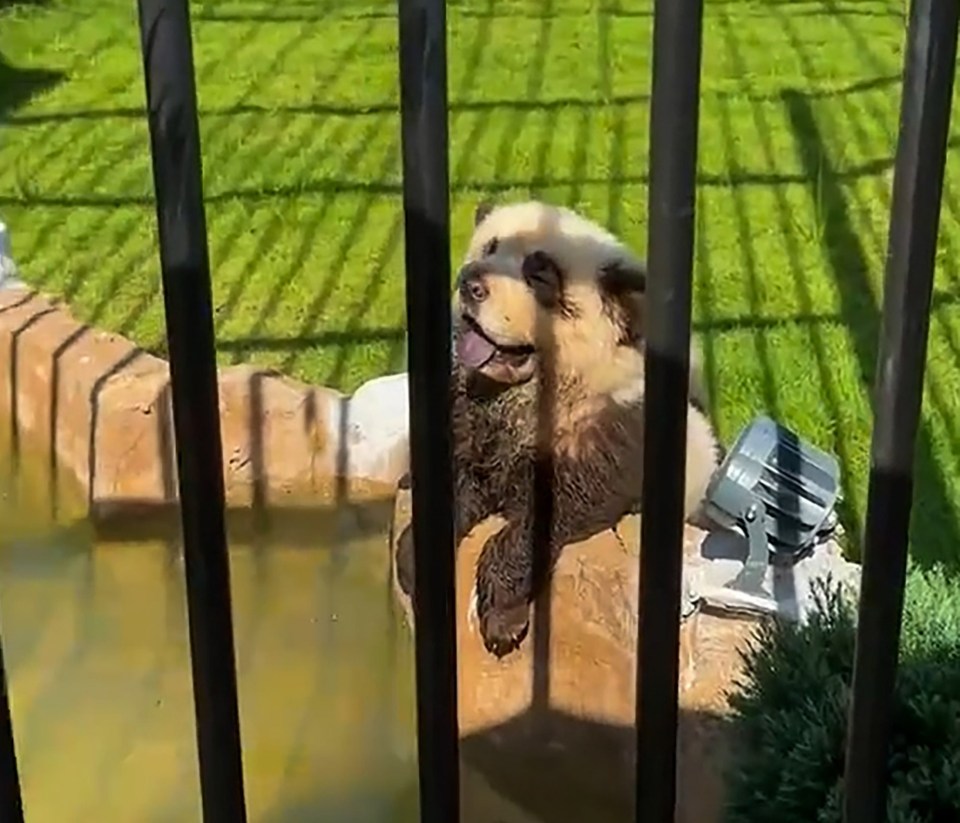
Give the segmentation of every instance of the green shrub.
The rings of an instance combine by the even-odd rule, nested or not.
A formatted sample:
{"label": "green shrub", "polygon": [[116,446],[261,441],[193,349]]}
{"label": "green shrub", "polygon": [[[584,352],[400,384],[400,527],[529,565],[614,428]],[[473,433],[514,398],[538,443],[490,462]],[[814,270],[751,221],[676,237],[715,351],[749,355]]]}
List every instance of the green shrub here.
{"label": "green shrub", "polygon": [[[747,668],[732,699],[735,752],[728,775],[727,823],[832,823],[841,821],[845,736],[855,644],[855,612],[833,587],[823,586],[818,593],[819,610],[805,626],[774,621],[764,626],[744,655]],[[889,786],[887,820],[891,823],[918,823],[960,820],[960,586],[941,571],[911,571],[908,578],[888,766]]]}

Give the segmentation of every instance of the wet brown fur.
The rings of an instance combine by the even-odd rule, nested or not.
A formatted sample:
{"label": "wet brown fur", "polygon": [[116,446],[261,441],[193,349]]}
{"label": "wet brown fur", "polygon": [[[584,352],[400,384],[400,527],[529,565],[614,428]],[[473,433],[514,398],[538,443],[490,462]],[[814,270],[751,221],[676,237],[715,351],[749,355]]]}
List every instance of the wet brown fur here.
{"label": "wet brown fur", "polygon": [[[531,301],[505,275],[495,311],[510,322],[500,322],[500,333],[513,335],[506,342],[536,341],[536,368],[531,378],[517,384],[502,383],[454,362],[452,380],[456,498],[455,541],[457,546],[476,524],[497,513],[507,524],[484,545],[477,567],[477,613],[484,642],[490,651],[500,657],[520,645],[527,631],[530,604],[564,546],[614,526],[625,514],[639,509],[643,464],[643,382],[642,269],[624,253],[606,261],[608,266],[580,272],[567,305],[555,303],[548,313]],[[400,537],[397,560],[399,583],[409,594],[413,588],[413,536],[408,528]],[[691,459],[712,463],[714,458],[702,437],[695,441]],[[484,244],[480,224],[467,260]],[[528,247],[553,237],[533,237]],[[462,334],[462,323],[455,318],[455,334]]]}

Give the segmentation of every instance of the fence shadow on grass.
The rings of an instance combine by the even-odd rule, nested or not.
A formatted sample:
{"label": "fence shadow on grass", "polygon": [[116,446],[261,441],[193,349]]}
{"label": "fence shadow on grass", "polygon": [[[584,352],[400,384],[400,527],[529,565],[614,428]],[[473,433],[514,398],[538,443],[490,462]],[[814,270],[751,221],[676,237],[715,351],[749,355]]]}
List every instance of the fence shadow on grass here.
{"label": "fence shadow on grass", "polygon": [[[784,403],[766,333],[777,327],[799,326],[807,329],[811,364],[819,378],[824,409],[835,435],[832,447],[840,460],[846,488],[840,514],[854,553],[860,551],[862,511],[858,511],[856,485],[866,481],[856,466],[864,462],[849,441],[850,431],[842,425],[845,393],[827,338],[829,328],[847,329],[862,390],[869,397],[873,387],[880,319],[871,268],[885,252],[886,232],[874,230],[868,218],[856,222],[854,217],[867,212],[867,204],[855,200],[858,181],[863,180],[887,211],[890,199],[882,173],[893,168],[893,156],[859,161],[857,170],[831,163],[828,136],[837,130],[813,114],[817,97],[808,87],[781,89],[772,101],[780,111],[749,95],[749,81],[742,83],[745,98],[750,99],[753,123],[766,168],[777,169],[780,159],[774,122],[783,113],[801,166],[798,173],[768,180],[776,209],[775,220],[786,251],[798,304],[796,313],[780,319],[763,319],[753,238],[757,228],[750,224],[744,188],[733,186],[734,215],[743,257],[749,313],[741,318],[715,318],[717,291],[708,240],[700,229],[698,299],[705,322],[693,326],[703,334],[707,376],[712,386],[716,381],[716,335],[733,330],[752,330],[761,373],[760,400],[776,416]],[[916,490],[913,523],[913,557],[923,565],[942,562],[956,569],[959,530],[944,458],[935,452],[929,421],[925,419],[918,437]],[[845,93],[831,95],[824,113],[836,108],[846,116],[845,124],[861,159],[877,152],[861,119],[864,111],[885,134],[891,151],[895,141],[896,107],[879,111],[877,94],[896,89],[899,78],[891,74],[895,61],[877,59],[851,19],[841,21],[878,82],[852,83]],[[819,221],[819,243],[839,299],[839,312],[818,310],[809,273],[803,262],[807,239],[802,237],[785,186],[799,183]],[[769,15],[779,23],[788,46],[813,89],[821,82],[816,57],[799,34],[794,16],[777,3],[767,3]],[[722,9],[717,12],[720,41],[734,70],[743,78],[751,76],[739,32],[732,18]],[[732,119],[721,99],[719,123],[732,180],[742,175]],[[937,373],[928,374],[927,383],[935,412],[944,418],[949,440],[954,430]],[[933,309],[935,318],[957,303],[956,282],[948,289],[934,292]],[[949,451],[957,453],[960,443],[950,442]],[[864,233],[854,227],[866,223]]]}
{"label": "fence shadow on grass", "polygon": [[[284,22],[290,33],[270,64],[228,106],[204,108],[206,164],[222,167],[232,146],[217,137],[235,117],[273,118],[272,129],[256,130],[240,152],[257,160],[266,180],[291,157],[307,151],[314,168],[333,152],[339,152],[337,171],[289,186],[255,187],[244,183],[245,162],[233,162],[208,192],[213,266],[231,254],[246,226],[246,211],[228,212],[220,203],[268,204],[295,197],[316,198],[297,227],[297,245],[244,327],[226,329],[270,249],[288,228],[279,211],[268,219],[230,282],[218,284],[218,351],[232,362],[267,356],[285,370],[299,371],[314,353],[322,353],[324,383],[337,385],[348,378],[350,360],[371,345],[392,369],[403,366],[403,317],[370,327],[370,312],[381,298],[402,246],[396,137],[377,144],[378,161],[369,157],[377,135],[397,128],[397,101],[380,99],[370,106],[338,107],[320,101],[280,107],[271,113],[254,99],[264,78],[283,70],[283,64],[326,21],[349,13],[332,5],[289,2],[263,12],[263,23]],[[843,97],[896,86],[900,79],[891,62],[864,51],[871,77],[831,89],[815,88],[814,65],[790,26],[797,15],[786,3],[765,3],[762,13],[782,18],[785,34],[812,86],[784,93],[743,89],[715,92],[727,156],[725,174],[700,174],[699,186],[730,189],[744,261],[750,315],[739,319],[752,329],[763,375],[761,402],[775,415],[781,404],[765,331],[778,321],[759,318],[759,274],[746,202],[748,186],[768,186],[776,192],[777,214],[801,302],[795,317],[809,322],[813,355],[821,374],[825,406],[835,419],[840,398],[816,319],[850,326],[861,380],[871,385],[879,310],[872,304],[865,276],[865,251],[851,223],[849,192],[840,182],[878,174],[892,166],[892,158],[883,157],[840,169],[828,166],[823,130],[813,121],[812,98]],[[451,94],[451,186],[455,199],[525,191],[580,206],[586,186],[606,185],[609,226],[622,231],[625,187],[646,185],[644,169],[628,169],[625,131],[631,108],[647,105],[647,94],[616,94],[611,29],[615,19],[635,12],[603,5],[596,10],[598,94],[594,97],[544,98],[547,60],[557,18],[570,13],[554,0],[544,0],[526,10],[502,9],[492,0],[477,8],[451,7],[475,20],[460,50],[466,67]],[[831,200],[823,243],[841,294],[841,319],[817,312],[802,277],[801,246],[782,187],[796,183],[812,189],[822,177],[827,187],[816,195]],[[495,21],[521,14],[539,22],[538,43],[530,54],[516,99],[474,100]],[[937,464],[926,427],[920,437],[917,543],[921,558],[947,558],[958,535],[942,466]],[[803,169],[795,173],[771,173],[737,161],[729,101],[748,98],[768,170],[777,166],[769,106],[783,105],[796,136]],[[275,334],[275,317],[310,264],[311,250],[328,231],[332,205],[342,193],[355,195],[354,212],[338,225],[332,260],[288,333]],[[152,196],[64,196],[55,183],[43,191],[17,203],[52,207],[45,220],[54,220],[59,206],[114,210],[120,247],[135,246],[134,228]],[[739,326],[736,318],[717,319],[711,315],[716,286],[704,234],[700,230],[698,297],[704,320],[694,326],[704,334],[708,376],[714,384],[717,370],[713,336]],[[263,4],[238,4],[221,13],[210,3],[193,15],[199,24],[237,28],[229,50],[234,57],[255,40]],[[82,127],[88,141],[95,130],[83,125],[88,119],[142,118],[142,110],[121,108],[14,115],[13,124]],[[14,82],[0,82],[0,116],[60,79],[56,73],[15,70],[0,57],[0,75],[16,73]],[[329,86],[362,56],[363,42],[380,16],[396,13],[385,5],[357,22],[355,35],[342,46],[342,59],[316,85]],[[298,117],[321,119],[328,114],[343,118],[326,131],[306,127],[292,146],[273,148],[270,137]],[[597,153],[596,117],[603,107],[613,108],[613,127],[602,149],[609,157],[608,173],[590,175],[588,159]],[[131,301],[117,330],[130,336],[159,297],[158,282]],[[392,212],[360,275],[353,267],[383,201],[389,198]],[[501,134],[492,145],[494,173],[487,179],[477,179],[474,156],[499,115]],[[363,277],[351,307],[336,320],[336,328],[323,327],[338,289],[357,276]],[[550,164],[562,113],[575,138],[568,168],[559,171]],[[722,2],[716,10],[730,59],[744,78],[750,75]],[[64,293],[71,299],[96,261],[94,254],[73,255]],[[510,175],[518,139],[536,128],[529,175]],[[95,325],[114,300],[124,278],[114,275],[84,320]],[[850,7],[826,3],[821,13],[838,12],[857,48],[869,46],[857,32]],[[200,87],[222,67],[225,56],[208,56],[197,75]],[[150,244],[122,266],[124,272],[143,265],[156,252]],[[834,445],[849,478],[850,455],[840,432]],[[847,508],[844,523],[858,544],[858,513]],[[122,174],[110,188],[126,189],[131,181]],[[145,135],[138,130],[123,147],[131,149]],[[939,311],[952,302],[949,295],[937,295]],[[36,233],[38,243],[51,235],[47,224]],[[100,184],[105,168],[95,173],[88,190]],[[960,345],[947,327],[948,342],[960,352]],[[362,165],[372,166],[369,176],[356,174]],[[118,205],[135,207],[119,214]],[[162,344],[149,350],[163,355]]]}
{"label": "fence shadow on grass", "polygon": [[[229,260],[235,263],[229,277],[215,277],[216,323],[229,344],[217,348],[230,361],[265,355],[283,369],[301,372],[307,362],[323,362],[322,382],[337,385],[349,378],[350,362],[363,347],[377,346],[376,359],[392,369],[403,366],[402,344],[380,337],[367,327],[372,307],[380,300],[401,255],[402,238],[396,138],[374,144],[378,135],[398,131],[398,102],[393,99],[343,106],[320,100],[266,107],[254,98],[293,55],[302,54],[324,22],[353,18],[351,11],[330,3],[315,5],[290,2],[266,9],[262,3],[240,3],[223,10],[204,3],[192,15],[197,24],[228,32],[229,52],[206,49],[197,69],[200,90],[230,59],[237,60],[266,24],[283,33],[284,45],[228,105],[202,107],[204,166],[217,170],[206,187],[213,271]],[[587,186],[607,186],[610,227],[621,230],[624,187],[646,184],[646,174],[627,171],[625,140],[631,107],[645,106],[649,95],[616,93],[611,28],[617,18],[636,14],[609,4],[596,9],[599,95],[543,96],[556,19],[572,14],[564,5],[546,0],[523,9],[502,7],[490,0],[480,7],[453,6],[453,13],[472,19],[459,52],[465,68],[451,94],[451,188],[455,199],[530,192],[580,206]],[[111,245],[124,262],[116,271],[128,272],[148,265],[155,249],[134,234],[153,196],[132,193],[143,170],[111,171],[111,164],[99,164],[89,172],[80,196],[66,195],[58,179],[18,204],[47,207],[34,243],[44,243],[61,208],[109,212],[98,232],[110,223]],[[538,22],[537,47],[530,49],[520,93],[504,99],[475,99],[495,23],[518,15]],[[41,112],[14,118],[15,123],[56,129],[44,152],[67,143],[81,156],[94,150],[97,132],[85,120],[143,119],[139,107],[94,107],[80,111]],[[251,284],[268,259],[271,250],[291,229],[283,208],[271,206],[296,198],[308,204],[296,222],[294,246],[247,320],[236,322],[239,306],[250,302]],[[330,87],[364,56],[363,47],[374,27],[396,12],[385,3],[359,16],[332,69],[313,81],[316,88]],[[41,286],[51,273],[64,281],[57,288],[71,301],[97,264],[96,254],[74,248],[53,256],[46,275],[28,271],[31,282]],[[335,222],[336,247],[303,308],[281,335],[275,332],[278,313],[311,266],[311,254],[319,243],[327,243]],[[122,300],[124,311],[110,325],[162,355],[163,342],[140,339],[143,316],[158,307],[158,281],[148,282],[140,294]],[[363,278],[352,306],[335,321],[336,329],[323,328],[335,297],[347,281],[358,282],[354,266],[387,200],[391,209],[380,244],[365,256]],[[590,158],[598,152],[596,117],[606,107],[616,112],[609,139],[610,174],[589,174]],[[289,159],[308,153],[310,169],[320,169],[337,152],[336,169],[291,184],[269,183]],[[702,184],[721,187],[801,181],[742,170],[733,175],[703,175]],[[115,274],[99,293],[96,307],[82,318],[94,325],[108,306],[114,307],[126,277]],[[472,173],[478,148],[494,124],[502,131],[490,148],[494,162],[489,180]],[[551,162],[557,132],[565,124],[573,133],[570,167],[559,174]],[[530,175],[511,175],[520,138],[536,127]],[[253,209],[271,209],[248,250],[237,247]],[[829,96],[896,82],[897,77],[879,75],[846,88],[810,91],[813,96]],[[223,136],[239,117],[250,119],[250,137],[239,148]],[[116,147],[120,153],[146,146],[145,126],[129,132]],[[357,201],[352,216],[334,221],[333,205],[349,194]],[[274,145],[278,130],[302,129],[289,145]],[[254,158],[264,185],[250,185],[245,177]],[[402,315],[379,327],[403,328]],[[845,170],[852,176],[876,171],[866,168]],[[109,175],[111,193],[97,194]],[[770,99],[768,93],[746,92],[751,98]],[[23,259],[32,258],[35,248],[24,250]],[[303,127],[315,118],[321,127]]]}
{"label": "fence shadow on grass", "polygon": [[[0,53],[0,123],[18,109],[26,104],[35,96],[51,88],[63,80],[65,75],[61,71],[15,67]],[[5,7],[0,3],[0,9]]]}

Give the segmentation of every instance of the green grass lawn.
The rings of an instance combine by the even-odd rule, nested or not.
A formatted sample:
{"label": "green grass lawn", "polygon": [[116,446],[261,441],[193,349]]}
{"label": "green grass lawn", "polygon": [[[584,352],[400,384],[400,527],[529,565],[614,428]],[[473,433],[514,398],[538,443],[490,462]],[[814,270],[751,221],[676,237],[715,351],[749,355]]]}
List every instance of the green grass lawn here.
{"label": "green grass lawn", "polygon": [[[720,432],[727,442],[757,411],[766,410],[840,456],[846,479],[846,525],[855,532],[864,512],[879,303],[899,102],[904,0],[801,2],[706,0],[694,327],[704,343]],[[220,361],[273,364],[301,378],[350,390],[365,378],[403,367],[403,271],[395,3],[378,0],[223,0],[193,5],[193,22]],[[0,12],[0,215],[12,226],[15,252],[28,281],[68,298],[83,319],[127,334],[148,348],[162,348],[163,328],[136,11],[134,0],[65,0],[12,7]],[[644,250],[650,77],[651,3],[647,0],[454,0],[448,4],[453,254],[461,254],[476,199],[540,197],[578,207]],[[923,422],[919,443],[915,551],[921,560],[957,558],[960,487],[960,280],[956,254],[960,197],[955,136],[950,153]]]}

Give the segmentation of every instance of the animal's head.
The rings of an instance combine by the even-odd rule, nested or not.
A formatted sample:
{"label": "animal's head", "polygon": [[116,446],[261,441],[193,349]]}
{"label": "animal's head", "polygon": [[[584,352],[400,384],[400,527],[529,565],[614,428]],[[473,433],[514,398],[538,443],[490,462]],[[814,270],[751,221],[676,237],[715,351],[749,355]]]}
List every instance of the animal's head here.
{"label": "animal's head", "polygon": [[503,384],[516,384],[531,379],[539,364],[548,366],[559,378],[576,380],[590,393],[613,394],[630,390],[642,391],[643,357],[642,353],[645,268],[619,240],[596,224],[567,209],[536,201],[498,206],[482,204],[476,210],[474,232],[458,278],[455,299],[458,356],[462,366]]}

